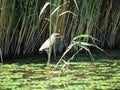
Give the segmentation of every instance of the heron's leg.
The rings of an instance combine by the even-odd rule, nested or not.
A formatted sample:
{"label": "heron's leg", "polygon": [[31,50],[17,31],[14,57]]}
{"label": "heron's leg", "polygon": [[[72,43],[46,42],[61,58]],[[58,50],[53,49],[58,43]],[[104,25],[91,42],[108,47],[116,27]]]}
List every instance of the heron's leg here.
{"label": "heron's leg", "polygon": [[48,57],[47,65],[48,67],[50,63],[51,53],[49,50],[46,50]]}
{"label": "heron's leg", "polygon": [[47,66],[49,66],[50,62],[50,55],[51,57],[50,53],[48,53],[48,57]]}

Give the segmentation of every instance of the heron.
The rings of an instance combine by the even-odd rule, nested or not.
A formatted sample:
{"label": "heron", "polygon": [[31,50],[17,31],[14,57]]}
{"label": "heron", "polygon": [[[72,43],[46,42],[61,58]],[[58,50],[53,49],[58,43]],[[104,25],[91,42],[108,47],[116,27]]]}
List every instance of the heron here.
{"label": "heron", "polygon": [[60,34],[58,33],[53,33],[42,45],[39,49],[39,51],[41,51],[45,50],[48,56],[47,66],[49,66],[50,62],[51,53],[53,44],[55,43],[56,39],[60,37]]}

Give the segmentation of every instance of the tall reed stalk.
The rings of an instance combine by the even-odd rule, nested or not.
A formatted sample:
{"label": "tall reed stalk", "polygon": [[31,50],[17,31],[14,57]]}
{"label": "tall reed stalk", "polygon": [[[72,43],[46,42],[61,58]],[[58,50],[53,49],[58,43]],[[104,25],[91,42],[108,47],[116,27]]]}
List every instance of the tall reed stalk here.
{"label": "tall reed stalk", "polygon": [[[63,52],[66,47],[67,47],[74,36],[82,34],[88,34],[94,37],[100,41],[95,43],[101,46],[106,46],[111,48],[116,46],[115,45],[120,45],[120,31],[119,33],[120,25],[120,8],[119,4],[120,4],[119,0],[66,0],[0,0],[0,47],[3,55],[1,56],[6,57],[22,56],[31,55],[35,53],[38,53],[38,49],[51,33],[55,32],[59,32],[60,34],[64,36],[64,38],[61,38],[57,46],[53,48],[54,54],[57,52]],[[83,40],[88,41],[89,41],[89,38]],[[73,52],[72,49],[71,52]]]}

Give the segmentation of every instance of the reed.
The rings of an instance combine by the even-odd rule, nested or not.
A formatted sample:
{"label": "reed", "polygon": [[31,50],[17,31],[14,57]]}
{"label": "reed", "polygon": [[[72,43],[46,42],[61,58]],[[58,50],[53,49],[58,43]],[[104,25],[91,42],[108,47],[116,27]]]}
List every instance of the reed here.
{"label": "reed", "polygon": [[[22,56],[31,55],[38,52],[38,49],[42,44],[49,36],[49,35],[54,32],[58,32],[65,37],[60,39],[57,46],[54,46],[53,50],[55,56],[56,52],[58,52],[62,53],[64,50],[69,44],[72,39],[76,36],[82,34],[89,34],[89,35],[94,37],[100,41],[98,42],[94,42],[98,45],[102,47],[106,46],[112,48],[119,44],[120,42],[120,31],[119,33],[120,25],[120,8],[119,4],[120,4],[119,0],[66,0],[58,0],[60,1],[52,0],[0,0],[0,46],[3,58],[4,57],[11,57]],[[84,38],[84,41],[88,42],[91,39],[87,38],[88,39]],[[73,52],[73,50],[70,51]]]}

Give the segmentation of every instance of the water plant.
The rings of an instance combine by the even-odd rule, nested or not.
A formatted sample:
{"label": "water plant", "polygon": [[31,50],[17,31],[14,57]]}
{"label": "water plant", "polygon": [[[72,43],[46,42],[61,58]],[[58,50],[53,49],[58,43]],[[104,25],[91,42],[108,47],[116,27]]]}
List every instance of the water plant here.
{"label": "water plant", "polygon": [[[94,47],[104,52],[106,52],[104,50],[100,48],[94,43],[95,41],[95,38],[87,34],[80,34],[82,35],[75,36],[70,43],[65,51],[56,65],[53,70],[59,65],[57,64],[61,64],[59,63],[64,62],[64,64],[62,68],[63,68],[67,65],[69,65],[70,61],[74,59],[74,58],[80,51],[85,50],[89,53],[93,61],[94,61],[94,58],[89,48],[92,47]],[[75,51],[73,55],[72,54],[72,58],[71,56],[68,60],[64,60],[65,55],[69,52],[70,52],[71,49],[74,49]],[[91,39],[93,42],[93,43],[90,43],[85,41],[86,39],[89,40],[87,39]]]}

